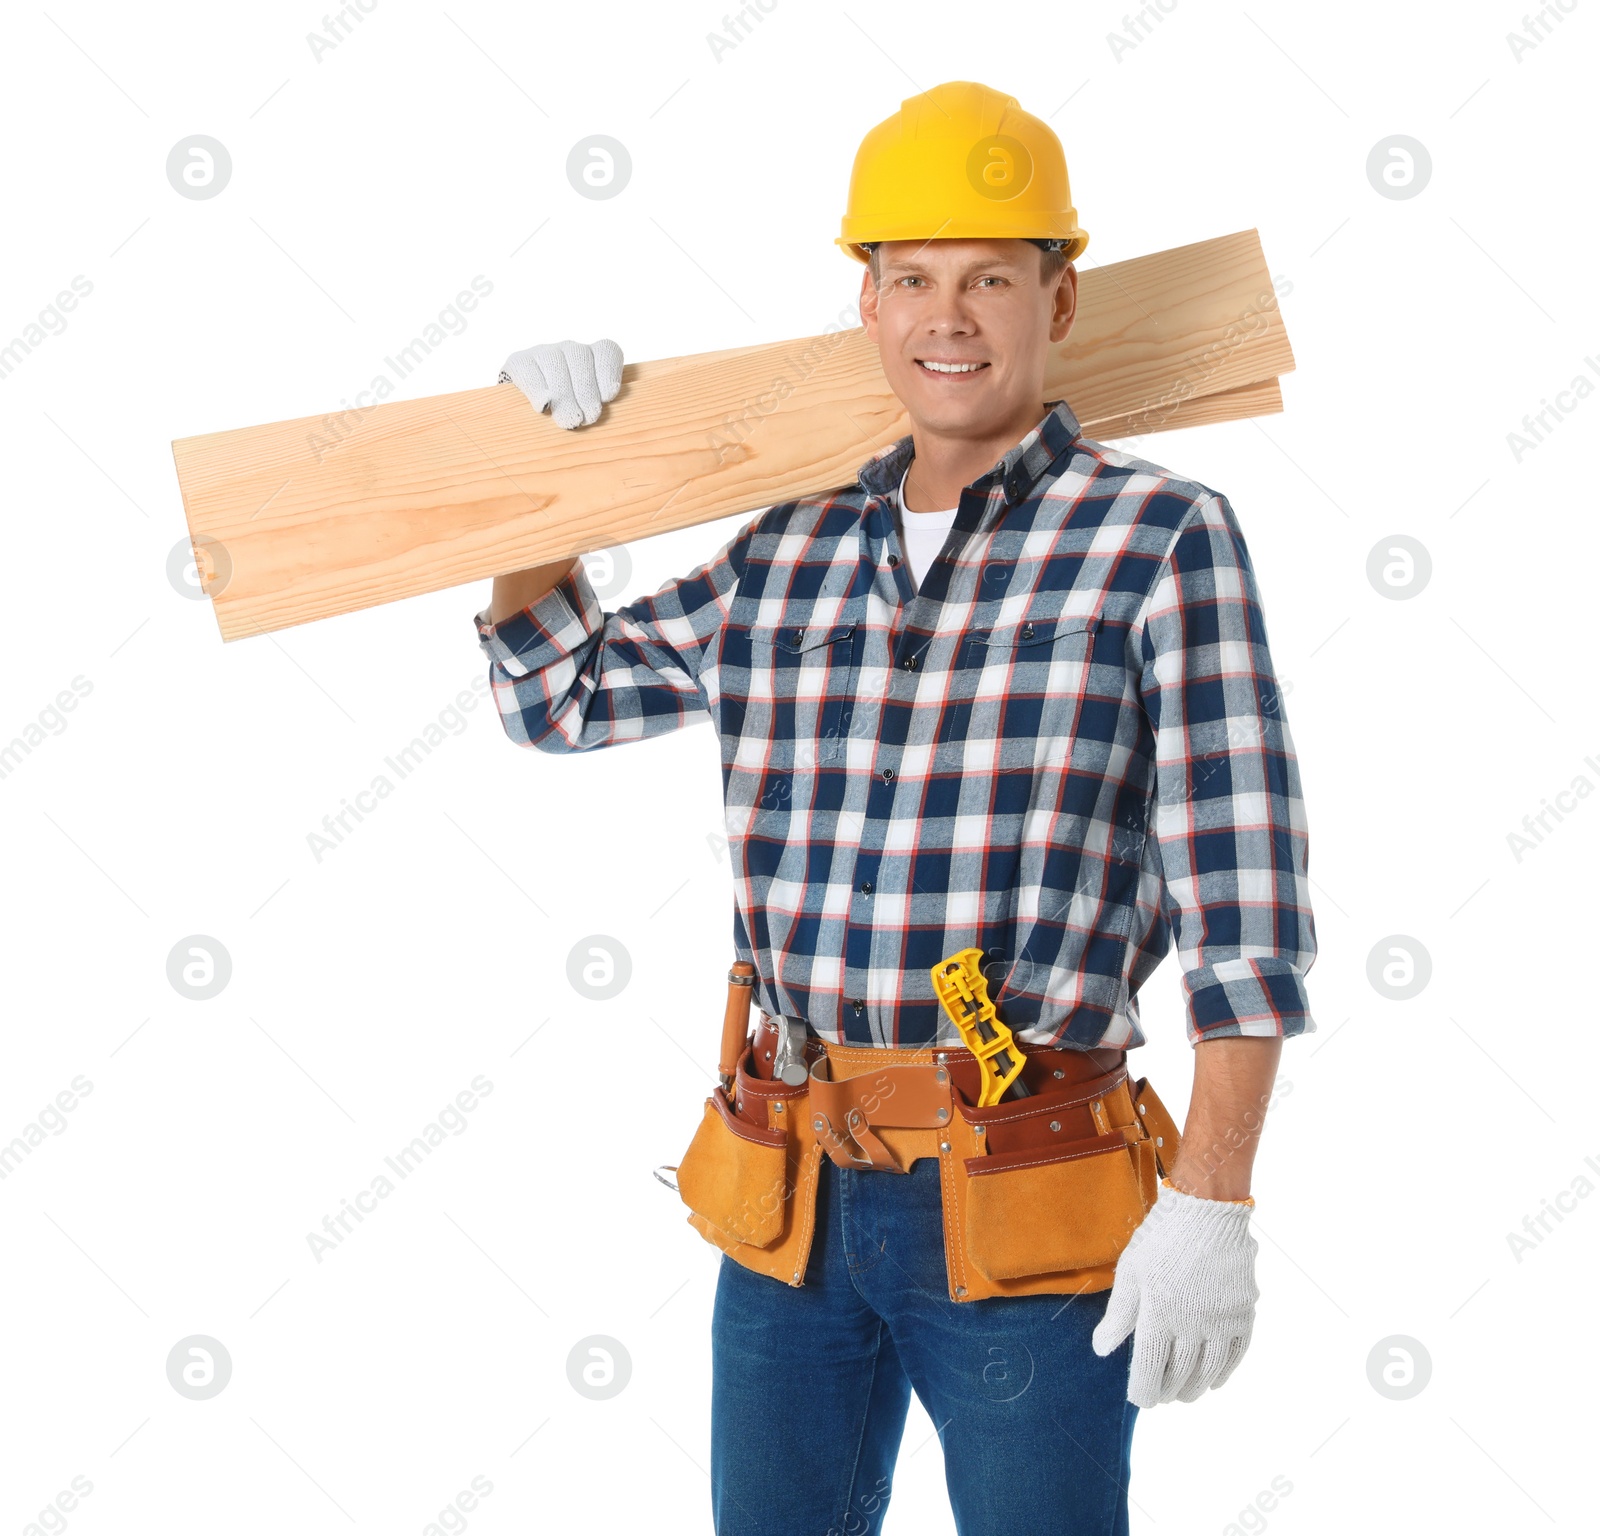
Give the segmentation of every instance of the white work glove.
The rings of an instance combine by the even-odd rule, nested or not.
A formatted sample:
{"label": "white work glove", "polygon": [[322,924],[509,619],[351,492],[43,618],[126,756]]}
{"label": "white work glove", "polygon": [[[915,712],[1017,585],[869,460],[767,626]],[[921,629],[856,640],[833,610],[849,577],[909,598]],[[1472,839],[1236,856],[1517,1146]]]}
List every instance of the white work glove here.
{"label": "white work glove", "polygon": [[603,404],[612,400],[621,388],[623,363],[621,349],[613,340],[601,339],[591,346],[569,339],[553,344],[541,344],[513,353],[506,359],[497,382],[513,382],[525,393],[536,410],[543,411],[548,407],[555,423],[566,430],[596,422]]}
{"label": "white work glove", "polygon": [[1096,1354],[1108,1356],[1133,1332],[1134,1344],[1127,1399],[1143,1409],[1171,1400],[1194,1401],[1207,1389],[1221,1386],[1243,1357],[1251,1337],[1258,1291],[1253,1276],[1258,1245],[1247,1229],[1252,1204],[1203,1198],[1183,1193],[1163,1179],[1154,1205],[1134,1232],[1117,1265],[1106,1313],[1091,1338]]}

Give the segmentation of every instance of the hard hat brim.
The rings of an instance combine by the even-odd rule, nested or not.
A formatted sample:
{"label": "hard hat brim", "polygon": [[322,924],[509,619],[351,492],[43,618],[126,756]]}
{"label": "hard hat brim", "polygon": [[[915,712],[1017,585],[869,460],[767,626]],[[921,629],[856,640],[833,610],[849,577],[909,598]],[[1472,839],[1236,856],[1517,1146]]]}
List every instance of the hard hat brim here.
{"label": "hard hat brim", "polygon": [[930,236],[922,229],[877,229],[853,230],[836,238],[834,242],[847,254],[864,265],[869,261],[869,253],[863,249],[862,242],[880,243],[884,241],[946,239],[1058,239],[1063,241],[1063,251],[1068,262],[1076,260],[1085,250],[1089,241],[1089,233],[1079,228],[1068,231],[1041,231],[1036,228],[964,230],[948,228],[935,236]]}

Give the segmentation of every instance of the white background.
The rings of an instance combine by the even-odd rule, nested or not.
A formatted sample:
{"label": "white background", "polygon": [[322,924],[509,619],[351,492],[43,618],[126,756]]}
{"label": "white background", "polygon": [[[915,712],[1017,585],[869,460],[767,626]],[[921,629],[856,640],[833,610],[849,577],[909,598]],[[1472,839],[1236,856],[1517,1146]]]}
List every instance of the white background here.
{"label": "white background", "polygon": [[[634,361],[816,333],[855,303],[860,270],[833,245],[856,143],[904,97],[948,78],[982,79],[1051,121],[1064,140],[1093,265],[1258,227],[1297,355],[1281,415],[1121,444],[1227,493],[1250,541],[1304,776],[1320,955],[1309,980],[1319,1031],[1289,1044],[1257,1182],[1261,1301],[1252,1353],[1223,1391],[1142,1415],[1134,1444],[1134,1531],[1221,1532],[1278,1476],[1293,1492],[1246,1527],[1278,1532],[1592,1530],[1592,1304],[1600,1199],[1585,1196],[1518,1259],[1506,1235],[1600,1162],[1589,940],[1599,803],[1576,796],[1519,859],[1507,836],[1578,779],[1600,785],[1593,675],[1593,398],[1518,460],[1506,436],[1599,355],[1591,214],[1596,6],[1579,0],[1552,39],[1514,55],[1523,5],[1236,7],[1180,0],[1131,48],[1121,5],[810,5],[784,0],[718,61],[719,4],[425,7],[383,0],[319,62],[306,39],[324,20],[314,5],[116,7],[64,0],[5,23],[3,345],[81,274],[94,291],[0,383],[5,538],[0,743],[48,722],[0,784],[6,952],[0,1143],[21,1135],[79,1075],[92,1086],[0,1183],[0,1531],[22,1531],[77,1476],[93,1488],[64,1519],[72,1531],[421,1531],[477,1476],[493,1484],[466,1529],[707,1529],[708,1333],[716,1263],[649,1169],[678,1160],[711,1077],[732,916],[711,731],[568,761],[513,749],[484,705],[320,862],[307,837],[484,670],[471,624],[488,582],[223,646],[209,605],[168,582],[168,555],[186,538],[170,440],[339,406],[479,274],[494,291],[398,391],[422,396],[491,383],[508,351],[538,341],[613,336]],[[430,1160],[319,1263],[307,1238],[480,1073],[493,1087]],[[914,1407],[888,1530],[950,1531],[937,1442]],[[1146,989],[1146,1070],[1181,1116],[1190,1064],[1171,961]],[[629,147],[633,182],[612,201],[579,198],[564,175],[570,147],[601,132]],[[693,567],[738,520],[632,545],[632,596]],[[233,177],[213,200],[180,198],[164,174],[169,149],[198,132],[228,147]],[[568,951],[597,933],[626,947],[632,980],[613,1002],[589,1002],[567,983]],[[621,1341],[633,1373],[620,1395],[590,1402],[568,1385],[568,1351],[590,1334]],[[1387,199],[1367,179],[1368,153],[1394,133],[1425,144],[1433,175],[1418,197]],[[1368,1383],[1368,1353],[1392,1334],[1420,1341],[1433,1365],[1425,1391],[1395,1402]],[[168,1385],[168,1352],[198,1333],[231,1353],[227,1389],[195,1402]],[[203,1003],[168,983],[168,952],[197,933],[227,949],[231,982]],[[1397,534],[1427,549],[1432,579],[1404,601],[1368,581],[1368,554]],[[1398,1002],[1369,981],[1369,955],[1395,934],[1432,960],[1427,986]],[[601,1142],[585,1128],[591,1069],[604,1058],[632,1084],[626,1126]],[[775,1381],[771,1430],[806,1409]]]}

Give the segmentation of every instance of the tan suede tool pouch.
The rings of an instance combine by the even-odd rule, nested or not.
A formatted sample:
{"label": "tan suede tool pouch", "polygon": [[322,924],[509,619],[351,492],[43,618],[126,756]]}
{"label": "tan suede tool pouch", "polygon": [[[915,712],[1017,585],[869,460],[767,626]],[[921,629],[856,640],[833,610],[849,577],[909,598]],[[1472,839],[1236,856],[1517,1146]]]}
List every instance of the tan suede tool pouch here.
{"label": "tan suede tool pouch", "polygon": [[[1029,1052],[1027,1076],[1034,1095],[978,1110],[967,1099],[976,1089],[976,1067],[965,1051],[827,1046],[832,1077],[865,1080],[868,1091],[850,1096],[870,1122],[850,1154],[843,1115],[823,1113],[806,1083],[795,1087],[753,1075],[751,1048],[739,1059],[732,1100],[719,1087],[705,1102],[701,1123],[676,1173],[694,1230],[744,1267],[796,1286],[802,1284],[814,1234],[817,1185],[824,1150],[816,1125],[821,1118],[837,1163],[865,1168],[867,1148],[905,1169],[922,1156],[939,1160],[949,1295],[958,1302],[1000,1295],[1091,1292],[1110,1287],[1117,1258],[1156,1197],[1159,1176],[1177,1152],[1177,1132],[1147,1082],[1140,1080],[1137,1107],[1124,1068],[1061,1083],[1058,1062],[1073,1070],[1080,1065],[1060,1052]],[[897,1076],[909,1069],[926,1074],[917,1091]],[[870,1168],[864,1176],[894,1179],[893,1168]]]}
{"label": "tan suede tool pouch", "polygon": [[704,1237],[743,1266],[799,1286],[811,1246],[820,1151],[803,1114],[806,1090],[752,1077],[748,1049],[739,1063],[733,1103],[719,1086],[707,1097],[700,1124],[677,1170],[678,1190],[690,1212],[689,1223]]}
{"label": "tan suede tool pouch", "polygon": [[979,1295],[1096,1291],[1110,1286],[1118,1256],[1156,1198],[1158,1180],[1156,1150],[1133,1106],[1124,1070],[1103,1079],[978,1110],[959,1100],[956,1136],[971,1152],[950,1161],[946,1198],[958,1205],[962,1250],[956,1285],[965,1300]]}

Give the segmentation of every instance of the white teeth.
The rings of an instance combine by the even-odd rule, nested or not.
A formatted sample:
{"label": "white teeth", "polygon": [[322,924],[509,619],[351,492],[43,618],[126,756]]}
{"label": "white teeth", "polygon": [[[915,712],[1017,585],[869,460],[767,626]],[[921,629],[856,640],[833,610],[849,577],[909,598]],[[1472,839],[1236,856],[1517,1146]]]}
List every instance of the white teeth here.
{"label": "white teeth", "polygon": [[923,360],[919,360],[920,366],[931,371],[947,373],[962,373],[976,371],[985,365],[979,363],[970,363],[950,364]]}

